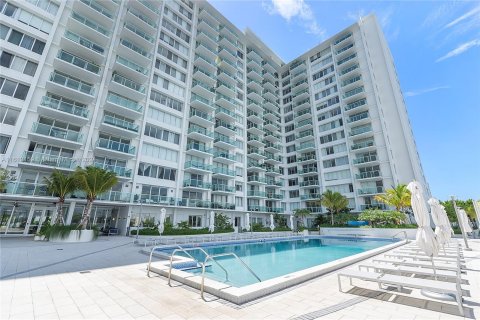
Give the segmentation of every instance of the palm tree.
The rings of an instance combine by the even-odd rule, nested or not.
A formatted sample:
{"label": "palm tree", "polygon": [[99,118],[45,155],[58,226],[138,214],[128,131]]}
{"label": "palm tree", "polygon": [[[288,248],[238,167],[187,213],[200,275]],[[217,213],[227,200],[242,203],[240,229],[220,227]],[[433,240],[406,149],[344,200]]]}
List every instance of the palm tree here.
{"label": "palm tree", "polygon": [[75,179],[78,185],[79,189],[86,193],[87,204],[83,212],[80,224],[82,229],[86,229],[89,219],[93,203],[97,196],[108,191],[117,184],[118,180],[115,173],[97,167],[89,166],[90,167],[82,168],[78,167],[75,173]]}
{"label": "palm tree", "polygon": [[330,190],[328,190],[322,194],[322,202],[323,204],[328,210],[331,214],[331,222],[332,226],[334,224],[333,215],[347,208],[349,203],[347,198],[338,192],[334,192]]}
{"label": "palm tree", "polygon": [[304,225],[304,219],[311,214],[310,210],[303,208],[305,209],[296,209],[294,212],[295,217],[299,218],[301,220],[302,224],[303,227]]}
{"label": "palm tree", "polygon": [[411,194],[406,185],[404,184],[400,184],[396,187],[391,189],[387,189],[384,194],[375,195],[374,199],[378,201],[382,202],[390,206],[396,207],[396,211],[404,212],[402,211],[411,205]]}
{"label": "palm tree", "polygon": [[44,177],[44,181],[46,185],[48,192],[54,195],[58,198],[56,209],[56,220],[52,223],[60,225],[64,224],[63,215],[63,207],[65,200],[67,194],[74,192],[77,188],[73,176],[70,174],[67,175],[60,171],[56,169],[52,173],[49,177]]}

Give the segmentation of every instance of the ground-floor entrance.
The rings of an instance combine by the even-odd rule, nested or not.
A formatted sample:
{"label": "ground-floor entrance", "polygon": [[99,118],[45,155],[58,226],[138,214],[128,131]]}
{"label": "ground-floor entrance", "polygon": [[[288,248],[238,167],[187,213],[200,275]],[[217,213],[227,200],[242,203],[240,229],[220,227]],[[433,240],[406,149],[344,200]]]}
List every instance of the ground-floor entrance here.
{"label": "ground-floor entrance", "polygon": [[42,225],[47,219],[52,217],[55,211],[55,207],[44,205],[40,206],[29,203],[20,203],[14,202],[12,203],[2,203],[0,206],[0,235],[34,235],[42,226]]}

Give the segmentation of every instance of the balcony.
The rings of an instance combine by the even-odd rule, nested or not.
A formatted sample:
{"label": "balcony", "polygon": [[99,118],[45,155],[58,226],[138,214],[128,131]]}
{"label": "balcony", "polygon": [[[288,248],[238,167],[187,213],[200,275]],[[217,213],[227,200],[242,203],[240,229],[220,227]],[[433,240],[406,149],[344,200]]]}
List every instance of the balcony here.
{"label": "balcony", "polygon": [[267,184],[267,183],[266,179],[258,176],[247,176],[247,182],[250,184]]}
{"label": "balcony", "polygon": [[76,166],[76,161],[71,158],[73,157],[64,157],[57,155],[46,154],[37,152],[29,151],[24,151],[21,158],[20,163],[21,166],[33,168],[38,170],[38,166],[43,166],[49,169],[60,169],[73,170]]}
{"label": "balcony", "polygon": [[282,148],[283,147],[279,144],[277,144],[270,142],[267,141],[265,144],[265,151],[268,152],[272,153],[281,152]]}
{"label": "balcony", "polygon": [[146,15],[137,10],[130,6],[127,10],[128,14],[130,14],[130,18],[133,23],[140,26],[145,29],[149,30],[152,32],[156,32],[158,25],[155,21]]}
{"label": "balcony", "polygon": [[116,158],[117,157],[124,159],[128,159],[133,158],[136,154],[136,148],[128,144],[110,140],[102,138],[99,138],[96,143],[95,148],[95,153],[96,153],[110,157]]}
{"label": "balcony", "polygon": [[96,64],[83,59],[61,49],[54,60],[53,64],[54,68],[63,72],[67,74],[74,74],[89,82],[95,82],[99,81],[100,77],[100,72],[101,68]]}
{"label": "balcony", "polygon": [[347,65],[347,63],[355,62],[357,61],[356,59],[357,55],[356,53],[352,53],[352,54],[348,56],[337,61],[337,66],[343,65]]}
{"label": "balcony", "polygon": [[266,195],[268,199],[275,200],[283,200],[284,197],[280,194],[270,193],[268,191]]}
{"label": "balcony", "polygon": [[190,105],[198,109],[209,112],[215,109],[215,106],[212,101],[211,101],[196,94],[192,94],[191,96]]}
{"label": "balcony", "polygon": [[212,184],[211,186],[212,194],[225,194],[234,193],[235,191],[235,187],[230,186],[223,184]]}
{"label": "balcony", "polygon": [[360,208],[363,212],[363,210],[372,209],[386,210],[387,208],[388,207],[384,204],[380,203],[376,203],[374,204],[370,204],[360,205]]}
{"label": "balcony", "polygon": [[204,180],[191,179],[187,179],[183,181],[183,186],[184,190],[195,190],[202,189],[207,190],[211,188],[211,184],[203,181]]}
{"label": "balcony", "polygon": [[94,162],[94,166],[108,171],[116,173],[117,176],[121,178],[131,178],[132,176],[132,170],[122,166],[110,165],[102,163],[96,162]]}
{"label": "balcony", "polygon": [[308,193],[310,194],[305,194],[300,196],[300,199],[306,201],[319,201],[321,199],[322,195],[321,193]]}
{"label": "balcony", "polygon": [[132,41],[139,41],[144,45],[145,45],[150,48],[155,42],[155,39],[143,30],[140,28],[130,23],[124,23],[123,29],[122,32],[123,33],[128,37],[132,39]]}
{"label": "balcony", "polygon": [[301,132],[297,135],[296,136],[297,141],[303,141],[309,138],[313,137],[313,130],[306,130]]}
{"label": "balcony", "polygon": [[358,195],[372,195],[377,194],[384,193],[384,188],[379,186],[380,187],[376,187],[362,188],[357,190]]}
{"label": "balcony", "polygon": [[104,107],[104,109],[113,113],[127,117],[127,118],[138,119],[142,116],[143,112],[143,107],[135,101],[112,92],[108,92]]}
{"label": "balcony", "polygon": [[368,108],[367,106],[367,102],[366,98],[364,98],[350,103],[346,105],[344,109],[346,112],[357,109],[358,111],[363,110]]}
{"label": "balcony", "polygon": [[138,64],[127,59],[117,55],[115,61],[115,65],[114,69],[118,72],[134,79],[140,82],[145,82],[148,78],[148,70]]}
{"label": "balcony", "polygon": [[236,141],[235,139],[231,139],[228,137],[221,134],[215,133],[214,140],[214,146],[219,148],[230,149],[235,149],[236,147]]}
{"label": "balcony", "polygon": [[263,122],[263,114],[257,112],[252,110],[247,110],[247,119],[252,122],[259,124],[262,124]]}
{"label": "balcony", "polygon": [[[360,67],[358,63],[357,63],[343,69],[339,72],[340,78],[342,78],[348,75],[349,76],[355,74],[359,74],[360,72]],[[354,71],[356,72],[352,73],[350,73]]]}
{"label": "balcony", "polygon": [[298,171],[298,174],[301,175],[317,174],[318,172],[318,168],[316,167],[308,167]]}
{"label": "balcony", "polygon": [[203,162],[195,161],[191,160],[193,161],[189,161],[185,162],[184,167],[185,171],[188,172],[193,173],[206,174],[210,172],[212,168],[212,166]]}
{"label": "balcony", "polygon": [[237,94],[235,86],[233,86],[224,82],[220,81],[217,81],[216,92],[233,99],[235,98]]}
{"label": "balcony", "polygon": [[306,143],[302,143],[297,146],[296,150],[299,152],[302,151],[300,152],[312,151],[316,150],[315,142],[304,142]]}
{"label": "balcony", "polygon": [[213,88],[216,84],[217,78],[214,74],[202,69],[198,67],[194,67],[193,71],[193,75],[194,79],[201,81],[209,86],[209,88]]}
{"label": "balcony", "polygon": [[132,42],[126,39],[122,38],[118,47],[118,54],[128,59],[136,62],[142,65],[149,65],[152,58],[152,54],[136,45]]}
{"label": "balcony", "polygon": [[264,121],[264,128],[271,131],[281,131],[281,129],[280,125],[273,121],[269,120],[265,118]]}
{"label": "balcony", "polygon": [[[196,40],[201,44],[206,44],[209,49],[209,51],[214,52],[217,47],[218,45],[218,37],[212,34],[211,32],[212,31],[207,28],[201,28],[197,29],[197,35]],[[207,56],[211,54],[207,53]]]}
{"label": "balcony", "polygon": [[126,193],[118,191],[115,191],[111,190],[111,191],[101,194],[97,196],[96,200],[100,201],[113,202],[122,202],[126,203],[131,202],[132,194],[130,193]]}
{"label": "balcony", "polygon": [[258,82],[260,82],[264,79],[263,78],[262,74],[261,74],[253,68],[248,68],[247,66],[247,74],[248,78],[255,80]]}
{"label": "balcony", "polygon": [[259,63],[263,62],[262,61],[262,57],[253,49],[247,49],[247,56],[248,58],[256,60]]}
{"label": "balcony", "polygon": [[4,194],[10,194],[23,196],[38,197],[54,197],[54,194],[48,192],[47,185],[45,184],[32,183],[12,181],[5,181],[5,185]]}
{"label": "balcony", "polygon": [[229,136],[234,136],[236,133],[237,129],[235,125],[230,123],[219,120],[217,120],[215,126],[215,131],[224,135]]}
{"label": "balcony", "polygon": [[291,64],[289,70],[290,68],[290,73],[293,74],[304,71],[306,71],[306,63],[303,61],[296,61]]}
{"label": "balcony", "polygon": [[73,101],[69,102],[62,100],[57,99],[49,96],[43,96],[39,106],[37,107],[37,111],[41,114],[61,120],[74,123],[81,125],[85,125],[88,121],[89,111],[87,107],[82,104],[78,104]]}
{"label": "balcony", "polygon": [[259,162],[259,161],[248,158],[247,165],[247,170],[251,172],[264,172],[266,171],[265,166],[265,164]]}
{"label": "balcony", "polygon": [[190,109],[189,116],[189,121],[205,127],[211,126],[215,123],[215,118],[211,116],[211,114],[191,107]]}
{"label": "balcony", "polygon": [[281,171],[280,170],[273,167],[268,166],[266,167],[265,168],[266,172],[264,173],[267,175],[275,176],[282,175]]}
{"label": "balcony", "polygon": [[303,163],[311,162],[315,162],[316,160],[316,156],[314,155],[304,155],[297,158],[298,163],[299,162],[305,162]]}
{"label": "balcony", "polygon": [[264,112],[264,110],[260,104],[255,101],[251,99],[247,99],[247,107],[248,109],[259,113]]}
{"label": "balcony", "polygon": [[366,111],[350,116],[347,120],[348,123],[354,123],[357,125],[363,123],[369,122],[370,120],[368,111]]}
{"label": "balcony", "polygon": [[220,68],[224,68],[229,71],[228,72],[232,73],[236,72],[237,68],[236,64],[231,61],[236,61],[236,53],[226,48],[227,47],[220,46],[218,50],[218,55],[221,59],[221,61],[219,65]]}
{"label": "balcony", "polygon": [[264,159],[266,158],[264,154],[260,149],[256,148],[247,148],[247,156],[252,159],[259,160]]}
{"label": "balcony", "polygon": [[265,131],[264,134],[265,140],[268,141],[273,142],[271,143],[280,142],[281,140],[281,136],[270,131]]}
{"label": "balcony", "polygon": [[256,123],[251,122],[247,122],[247,132],[253,135],[262,135],[263,133],[263,126]]}
{"label": "balcony", "polygon": [[114,73],[112,77],[112,81],[110,84],[111,89],[115,91],[120,92],[129,96],[135,99],[143,100],[145,96],[146,91],[146,87],[136,82],[117,73]]}
{"label": "balcony", "polygon": [[197,53],[195,55],[194,66],[200,69],[201,69],[205,70],[211,74],[212,74],[216,73],[217,67],[217,65],[211,60]]}
{"label": "balcony", "polygon": [[361,149],[374,147],[375,145],[373,140],[368,140],[370,141],[365,141],[359,142],[352,144],[351,149],[354,150],[359,150]]}
{"label": "balcony", "polygon": [[303,120],[298,122],[296,126],[297,129],[301,128],[305,129],[309,129],[313,127],[313,123],[311,119],[306,119],[308,120]]}
{"label": "balcony", "polygon": [[254,205],[248,205],[247,210],[253,212],[267,212],[267,208],[266,206]]}
{"label": "balcony", "polygon": [[224,151],[214,151],[213,156],[214,154],[214,160],[221,163],[230,164],[235,162],[235,155]]}
{"label": "balcony", "polygon": [[[198,35],[200,38],[195,47],[195,53],[198,54],[202,55],[206,57],[215,57],[217,56],[216,51],[214,48],[216,48],[216,43],[213,39],[208,37],[206,33],[202,32],[199,32]],[[203,37],[207,37],[210,41],[206,42],[207,41],[201,41]]]}
{"label": "balcony", "polygon": [[301,187],[305,187],[318,186],[320,185],[320,182],[317,180],[305,180],[307,181],[303,181],[299,183],[300,188]]}
{"label": "balcony", "polygon": [[356,75],[352,77],[341,82],[341,87],[344,88],[349,86],[353,84],[357,84],[360,81],[362,81],[362,76],[360,75]]}
{"label": "balcony", "polygon": [[158,14],[159,16],[160,12],[158,8],[158,4],[159,3],[155,2],[152,3],[145,0],[137,0],[139,1],[134,1],[134,2],[140,10],[144,13],[148,15],[153,19],[158,19]]}
{"label": "balcony", "polygon": [[283,183],[280,179],[278,182],[277,180],[269,178],[267,178],[266,181],[268,187],[283,187]]}
{"label": "balcony", "polygon": [[201,81],[196,80],[192,80],[192,87],[191,91],[196,94],[208,100],[212,100],[215,96],[215,89],[213,88],[208,84]]}
{"label": "balcony", "polygon": [[355,175],[356,179],[358,180],[371,179],[375,179],[381,177],[381,172],[378,170],[374,171],[372,171],[360,172],[360,173]]}
{"label": "balcony", "polygon": [[200,141],[205,142],[209,142],[213,140],[214,134],[212,131],[208,130],[205,128],[198,126],[194,124],[190,124],[188,129],[187,136],[190,138]]}
{"label": "balcony", "polygon": [[[205,20],[207,19],[199,18],[198,20],[198,24],[197,28],[205,33],[207,33],[211,35],[212,37],[216,38],[218,35],[218,25],[215,24],[210,21]],[[203,9],[202,12],[204,11]]]}
{"label": "balcony", "polygon": [[266,192],[262,191],[250,190],[247,191],[247,196],[253,198],[266,198]]}
{"label": "balcony", "polygon": [[77,3],[82,5],[76,5],[74,11],[77,11],[86,16],[95,20],[99,20],[101,21],[110,27],[113,25],[113,21],[114,11],[103,6],[101,2],[93,0],[81,0]]}
{"label": "balcony", "polygon": [[136,137],[138,134],[139,126],[132,122],[127,121],[113,117],[109,115],[104,115],[100,126],[100,130],[119,136]]}
{"label": "balcony", "polygon": [[271,207],[267,206],[266,208],[267,212],[272,213],[284,213],[284,209],[283,208]]}
{"label": "balcony", "polygon": [[351,132],[349,134],[350,137],[354,137],[362,135],[368,133],[372,133],[373,131],[371,125],[366,125],[368,126],[364,126],[352,128]]}
{"label": "balcony", "polygon": [[28,135],[30,140],[47,144],[51,144],[59,146],[63,146],[71,148],[78,148],[82,146],[83,142],[83,136],[80,132],[69,130],[40,123],[34,121],[31,131]]}
{"label": "balcony", "polygon": [[346,34],[341,36],[341,37],[334,41],[334,45],[337,45],[343,42],[351,37],[352,37],[352,33],[348,33]]}
{"label": "balcony", "polygon": [[235,177],[236,173],[234,170],[231,170],[227,168],[220,167],[216,167],[212,166],[211,168],[212,176],[215,177],[231,178]]}
{"label": "balcony", "polygon": [[364,87],[362,86],[355,88],[344,93],[342,97],[345,100],[349,100],[354,97],[355,97],[359,94],[364,92]]}
{"label": "balcony", "polygon": [[67,23],[67,28],[76,31],[80,35],[84,37],[88,37],[92,39],[96,42],[104,46],[107,46],[110,40],[111,33],[108,29],[97,23],[93,20],[87,18],[73,11]]}
{"label": "balcony", "polygon": [[215,113],[215,117],[218,119],[228,122],[230,122],[234,123],[236,120],[236,113],[219,106],[216,109]]}
{"label": "balcony", "polygon": [[77,34],[70,31],[66,30],[63,36],[60,41],[60,44],[62,48],[68,51],[77,53],[79,55],[89,57],[89,59],[98,65],[102,64],[104,57],[105,52],[104,47]]}
{"label": "balcony", "polygon": [[197,143],[188,143],[186,147],[186,153],[192,155],[200,157],[211,157],[213,153],[213,149],[201,144]]}
{"label": "balcony", "polygon": [[95,92],[93,86],[90,84],[64,74],[55,71],[51,73],[51,74],[46,84],[46,87],[48,91],[57,93],[62,96],[66,96],[73,99],[83,103],[88,104],[93,101]]}

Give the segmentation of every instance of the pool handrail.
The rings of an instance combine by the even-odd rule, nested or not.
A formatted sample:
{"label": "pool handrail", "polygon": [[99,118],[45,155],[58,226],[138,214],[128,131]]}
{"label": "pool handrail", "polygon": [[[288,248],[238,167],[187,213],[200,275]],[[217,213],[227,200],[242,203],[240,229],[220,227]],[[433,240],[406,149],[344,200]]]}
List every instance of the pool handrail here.
{"label": "pool handrail", "polygon": [[408,240],[408,236],[406,231],[404,230],[398,232],[392,236],[392,241],[394,240],[396,236],[403,233],[405,238],[406,243],[410,242]]}
{"label": "pool handrail", "polygon": [[[233,256],[242,263],[243,266],[260,282],[262,281],[254,271],[239,257],[235,253],[231,252],[227,253],[223,253],[214,255],[207,255],[202,266],[202,278],[200,290],[201,298],[205,301],[207,301],[204,296],[204,289],[205,273],[205,269],[206,263],[210,260],[214,261],[216,262],[215,258],[227,256]],[[216,263],[220,266],[220,264]],[[227,280],[228,282],[228,277]]]}

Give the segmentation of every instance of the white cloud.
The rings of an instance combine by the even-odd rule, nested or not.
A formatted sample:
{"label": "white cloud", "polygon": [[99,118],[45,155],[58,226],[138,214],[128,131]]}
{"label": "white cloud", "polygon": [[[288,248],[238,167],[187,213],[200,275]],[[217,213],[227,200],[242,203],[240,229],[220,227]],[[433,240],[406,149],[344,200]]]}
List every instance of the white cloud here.
{"label": "white cloud", "polygon": [[351,20],[356,21],[361,20],[359,19],[365,16],[366,16],[366,12],[363,8],[355,12],[350,12],[350,10],[347,14],[347,18]]}
{"label": "white cloud", "polygon": [[476,39],[462,44],[453,50],[452,50],[445,55],[436,60],[436,62],[440,62],[447,59],[461,54],[474,47],[479,46],[480,46],[480,39]]}
{"label": "white cloud", "polygon": [[288,22],[289,22],[296,18],[299,24],[305,28],[307,33],[323,38],[325,38],[326,33],[325,29],[319,26],[313,13],[310,6],[306,4],[304,0],[271,0],[271,3],[262,2],[262,6],[269,14],[273,15],[277,14],[284,18]]}
{"label": "white cloud", "polygon": [[440,90],[448,89],[451,87],[447,86],[439,86],[435,87],[417,90],[404,92],[406,93],[403,94],[407,97],[411,97],[420,95]]}
{"label": "white cloud", "polygon": [[480,16],[480,6],[474,8],[463,15],[444,26],[444,28],[450,28],[467,19],[471,17],[472,16],[479,18]]}
{"label": "white cloud", "polygon": [[434,24],[439,20],[440,20],[450,13],[453,5],[453,4],[449,2],[442,5],[441,5],[430,12],[424,20],[422,24],[422,26],[430,26]]}

